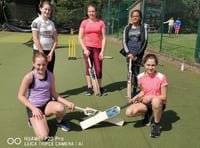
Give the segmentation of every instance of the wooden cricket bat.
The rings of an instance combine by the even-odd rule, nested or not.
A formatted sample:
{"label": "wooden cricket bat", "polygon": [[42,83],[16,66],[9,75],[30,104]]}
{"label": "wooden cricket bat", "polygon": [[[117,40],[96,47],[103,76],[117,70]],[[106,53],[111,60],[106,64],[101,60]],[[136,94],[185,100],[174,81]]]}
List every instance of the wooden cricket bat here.
{"label": "wooden cricket bat", "polygon": [[132,66],[132,61],[129,57],[129,68],[128,73],[127,86],[127,95],[128,99],[131,99],[132,97],[132,68],[131,70]]}
{"label": "wooden cricket bat", "polygon": [[[79,110],[80,111],[84,112],[84,114],[88,116],[92,116],[98,113],[98,112],[102,112],[100,111],[89,107],[83,108],[76,106],[75,105],[75,109]],[[111,123],[118,126],[123,126],[124,122],[124,120],[123,119],[118,117],[113,117],[115,118],[112,118],[104,121],[110,123]]]}
{"label": "wooden cricket bat", "polygon": [[114,119],[113,118],[115,119],[118,114],[120,113],[121,109],[122,109],[132,104],[134,102],[128,102],[128,103],[122,106],[123,107],[115,106],[110,108],[105,111],[101,112],[100,112],[94,116],[81,122],[80,123],[82,129],[84,130],[97,124],[101,122],[106,121],[110,119]]}
{"label": "wooden cricket bat", "polygon": [[96,76],[96,73],[94,67],[92,66],[90,58],[88,56],[89,70],[90,76],[93,88],[95,96],[100,96],[101,94],[99,85],[98,80]]}

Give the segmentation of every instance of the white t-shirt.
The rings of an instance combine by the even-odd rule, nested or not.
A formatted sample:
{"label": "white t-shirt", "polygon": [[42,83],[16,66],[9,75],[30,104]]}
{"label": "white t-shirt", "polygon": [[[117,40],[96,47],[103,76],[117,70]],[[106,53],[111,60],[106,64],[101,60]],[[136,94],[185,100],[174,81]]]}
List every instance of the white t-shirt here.
{"label": "white t-shirt", "polygon": [[[51,48],[53,44],[54,40],[53,39],[53,34],[56,30],[55,26],[53,21],[49,20],[49,19],[46,21],[40,16],[38,17],[32,22],[31,27],[32,31],[38,31],[38,38],[43,49],[44,50],[51,50]],[[35,44],[33,44],[33,48],[36,50],[38,50],[38,49]]]}

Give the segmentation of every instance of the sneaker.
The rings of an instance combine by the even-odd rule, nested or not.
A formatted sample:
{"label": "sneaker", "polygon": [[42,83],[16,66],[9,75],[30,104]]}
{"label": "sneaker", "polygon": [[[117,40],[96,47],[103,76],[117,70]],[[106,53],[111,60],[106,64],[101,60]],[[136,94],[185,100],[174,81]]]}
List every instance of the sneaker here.
{"label": "sneaker", "polygon": [[64,131],[70,131],[71,129],[70,125],[68,124],[63,120],[59,123],[58,121],[56,124],[56,125],[62,129]]}
{"label": "sneaker", "polygon": [[148,126],[151,125],[151,122],[153,118],[153,113],[151,109],[151,111],[149,110],[148,109],[147,113],[145,113],[143,121],[143,124]]}
{"label": "sneaker", "polygon": [[105,89],[101,87],[100,86],[100,90],[101,96],[106,96],[107,94]]}
{"label": "sneaker", "polygon": [[150,135],[152,138],[156,138],[160,136],[161,130],[161,126],[158,124],[153,124],[152,126],[152,130]]}
{"label": "sneaker", "polygon": [[91,96],[93,94],[93,90],[90,86],[87,90],[86,95]]}
{"label": "sneaker", "polygon": [[31,124],[30,120],[28,120],[28,124],[27,122],[29,128],[32,128],[32,124]]}

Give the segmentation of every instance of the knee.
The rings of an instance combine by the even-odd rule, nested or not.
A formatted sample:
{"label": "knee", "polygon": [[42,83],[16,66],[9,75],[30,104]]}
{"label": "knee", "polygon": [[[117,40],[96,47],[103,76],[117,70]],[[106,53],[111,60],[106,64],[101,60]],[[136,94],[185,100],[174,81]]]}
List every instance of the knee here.
{"label": "knee", "polygon": [[65,112],[65,108],[64,104],[60,103],[58,103],[55,108],[56,108],[56,112],[60,112],[58,113],[62,112]]}
{"label": "knee", "polygon": [[163,108],[162,107],[162,101],[161,100],[157,98],[153,98],[152,101],[152,108],[157,109]]}
{"label": "knee", "polygon": [[134,110],[130,108],[127,108],[125,112],[125,115],[129,117],[135,116]]}

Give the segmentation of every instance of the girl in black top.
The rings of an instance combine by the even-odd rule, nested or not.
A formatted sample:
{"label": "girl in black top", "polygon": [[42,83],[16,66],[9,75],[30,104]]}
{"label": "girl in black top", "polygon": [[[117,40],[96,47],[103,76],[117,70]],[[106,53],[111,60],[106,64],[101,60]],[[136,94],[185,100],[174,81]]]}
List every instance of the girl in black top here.
{"label": "girl in black top", "polygon": [[131,23],[130,23],[124,28],[123,37],[123,46],[124,50],[127,60],[127,64],[129,67],[129,59],[131,59],[132,65],[132,73],[134,78],[133,81],[133,86],[134,84],[133,91],[133,97],[137,92],[137,76],[139,73],[140,68],[144,52],[147,46],[147,28],[142,25],[141,24],[142,18],[142,14],[140,10],[133,10],[131,13]]}

